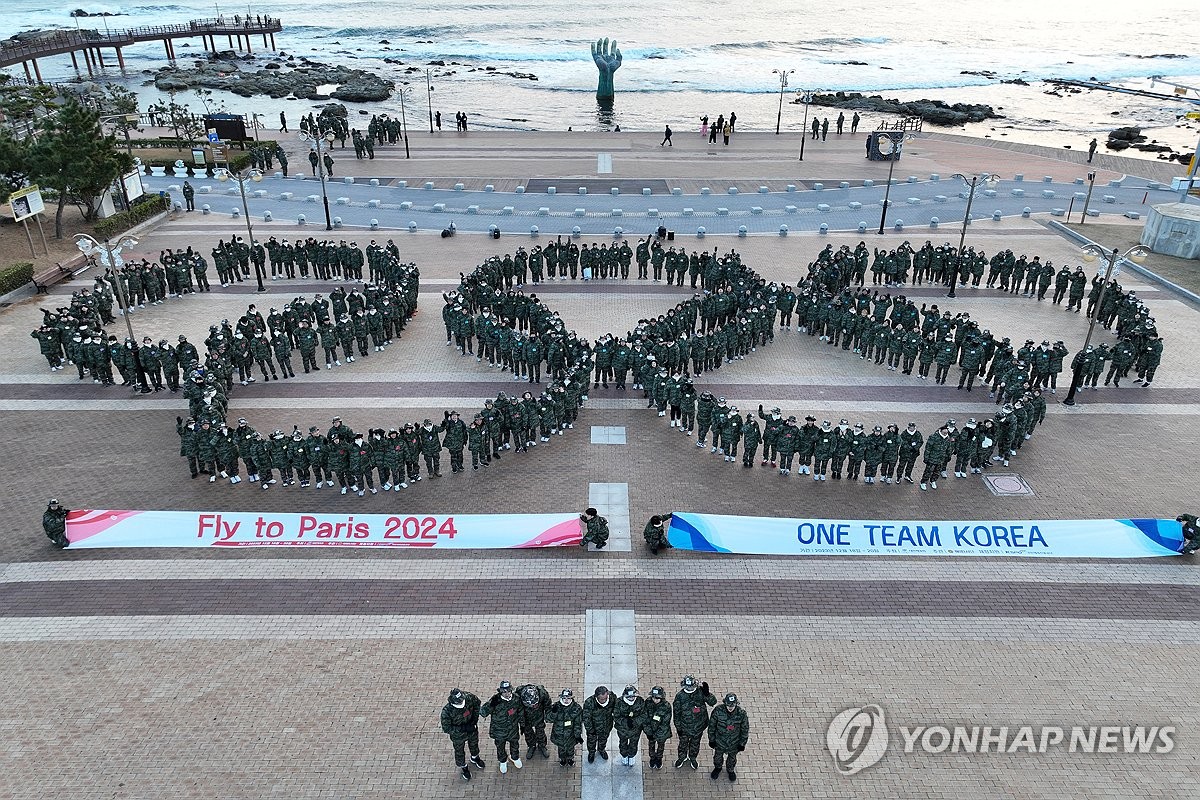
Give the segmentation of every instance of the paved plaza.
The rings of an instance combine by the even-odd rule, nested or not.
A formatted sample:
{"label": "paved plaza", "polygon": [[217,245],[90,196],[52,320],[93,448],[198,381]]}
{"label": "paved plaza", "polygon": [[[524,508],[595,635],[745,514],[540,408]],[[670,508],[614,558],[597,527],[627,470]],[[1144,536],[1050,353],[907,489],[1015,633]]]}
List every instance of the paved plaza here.
{"label": "paved plaza", "polygon": [[[844,798],[1194,798],[1200,791],[1200,704],[1189,685],[1200,650],[1200,573],[1187,559],[785,558],[646,551],[640,532],[650,515],[674,511],[810,518],[1016,520],[1176,516],[1196,503],[1200,310],[1161,284],[1128,270],[1120,279],[1149,305],[1167,344],[1155,384],[1084,391],[1072,409],[1050,394],[1046,421],[1006,469],[1032,493],[997,495],[978,477],[940,481],[938,489],[827,481],[723,462],[648,410],[639,390],[593,389],[572,431],[492,465],[375,496],[190,480],[174,425],[187,403],[171,393],[137,396],[48,369],[28,333],[90,275],[0,310],[0,422],[6,432],[5,512],[0,528],[0,797],[25,798]],[[581,241],[611,242],[613,225],[642,236],[666,218],[679,247],[736,249],[767,280],[795,283],[822,247],[957,243],[965,202],[953,173],[1000,175],[996,198],[977,199],[966,243],[989,254],[1005,247],[1061,265],[1082,263],[1078,243],[1050,225],[1052,203],[1069,203],[1087,169],[1080,153],[1005,149],[956,137],[924,136],[906,145],[888,213],[915,223],[875,235],[888,165],[863,160],[860,139],[810,144],[802,164],[787,137],[737,134],[727,151],[678,135],[670,152],[651,134],[449,134],[413,138],[413,160],[392,146],[371,162],[337,160],[356,183],[330,185],[330,197],[350,197],[337,239],[393,241],[422,270],[419,312],[398,342],[353,364],[234,390],[228,414],[264,431],[327,426],[335,415],[357,430],[474,411],[498,391],[523,391],[526,385],[445,345],[441,296],[484,259],[582,228]],[[454,685],[488,699],[501,679],[574,690],[580,702],[599,684],[675,690],[686,673],[739,696],[752,724],[735,783],[709,780],[710,750],[702,746],[699,771],[673,769],[676,739],[669,739],[662,771],[616,759],[564,768],[537,755],[503,776],[482,725],[484,769],[462,783],[437,717]],[[334,548],[52,550],[37,524],[49,496],[72,508],[357,513],[572,513],[595,504],[615,530],[610,550],[423,551]],[[778,330],[772,343],[695,381],[745,412],[777,405],[787,414],[921,429],[996,413],[985,389],[969,393],[894,373],[795,331]],[[1174,748],[1164,752],[905,752],[902,728],[1174,726]],[[625,331],[693,295],[691,287],[613,280],[527,286],[584,338]],[[928,284],[902,293],[973,318],[999,336],[1083,345],[1087,320],[1047,301],[964,287],[953,301]],[[262,296],[248,283],[136,310],[135,334],[203,342],[210,323],[332,288],[314,281],[271,281]],[[251,208],[256,237],[325,236],[316,182],[267,179]],[[1100,154],[1094,201],[1107,224],[1141,225],[1125,212],[1145,214],[1164,178],[1160,165]],[[836,771],[825,733],[839,711],[872,704],[886,712],[891,745],[880,763],[850,777]],[[221,238],[246,231],[224,186],[211,182],[221,201],[212,213],[179,213],[141,238],[138,254],[191,245],[205,253]],[[443,240],[436,202],[446,202],[461,233]],[[601,194],[597,182],[665,189]],[[474,232],[501,221],[498,241]]]}

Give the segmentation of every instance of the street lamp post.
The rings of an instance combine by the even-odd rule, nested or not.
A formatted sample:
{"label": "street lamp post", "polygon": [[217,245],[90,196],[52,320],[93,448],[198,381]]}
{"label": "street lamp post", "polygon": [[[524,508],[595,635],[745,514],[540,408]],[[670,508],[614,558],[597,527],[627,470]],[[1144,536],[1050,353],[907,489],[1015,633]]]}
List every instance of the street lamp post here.
{"label": "street lamp post", "polygon": [[138,123],[140,119],[140,115],[135,113],[104,116],[99,118],[99,124],[123,122],[122,128],[126,145],[127,154],[132,155],[131,146],[131,141],[129,133],[129,127]]}
{"label": "street lamp post", "polygon": [[777,116],[776,135],[780,135],[782,109],[784,92],[788,85],[788,76],[794,73],[796,70],[789,70],[773,69],[772,73],[778,76],[780,84],[779,106]]}
{"label": "street lamp post", "polygon": [[432,93],[434,89],[431,77],[431,68],[426,68],[427,90],[427,98],[430,133],[434,134],[434,120],[432,108]]}
{"label": "street lamp post", "polygon": [[806,90],[801,90],[800,94],[800,98],[804,105],[804,120],[802,126],[802,134],[801,145],[799,155],[799,160],[803,161],[805,142],[808,137],[808,125],[807,123],[809,110],[809,106],[814,98],[814,93]]}
{"label": "street lamp post", "polygon": [[1094,306],[1086,337],[1082,348],[1077,355],[1076,363],[1072,371],[1072,383],[1063,404],[1069,406],[1076,405],[1075,396],[1081,381],[1083,366],[1082,354],[1086,353],[1093,334],[1095,325],[1099,317],[1106,291],[1114,273],[1119,271],[1117,265],[1119,261],[1127,258],[1136,263],[1144,262],[1149,252],[1148,249],[1140,245],[1136,245],[1121,255],[1116,247],[1110,252],[1093,243],[1083,247],[1083,259],[1090,263],[1101,257],[1107,257],[1108,261],[1100,293]]}
{"label": "street lamp post", "polygon": [[889,162],[889,172],[883,200],[880,222],[877,233],[881,236],[884,232],[886,214],[889,203],[890,191],[895,163],[900,159],[904,143],[909,137],[903,135],[899,141],[893,140],[890,136],[879,139],[877,147],[883,155],[894,155]]}
{"label": "street lamp post", "polygon": [[402,134],[405,146],[406,159],[410,158],[409,142],[407,133],[406,120],[406,100],[411,99],[412,90],[411,87],[405,86],[400,89],[399,93],[402,109]]}
{"label": "street lamp post", "polygon": [[1096,172],[1092,171],[1088,173],[1089,188],[1085,199],[1080,221],[1080,225],[1083,225],[1085,220],[1096,177]]}
{"label": "street lamp post", "polygon": [[136,376],[134,392],[150,393],[144,369],[141,363],[137,340],[133,330],[130,317],[131,307],[119,270],[125,265],[120,252],[138,245],[138,238],[131,236],[124,236],[114,248],[107,239],[102,243],[90,235],[81,233],[74,236],[75,244],[81,252],[88,256],[98,256],[101,263],[111,277],[110,282],[114,287],[127,330],[129,340],[133,343],[132,351]]}
{"label": "street lamp post", "polygon": [[331,130],[322,136],[314,136],[305,132],[300,132],[297,137],[310,144],[311,149],[317,153],[317,172],[319,176],[322,188],[322,194],[327,231],[332,230],[331,218],[326,187],[326,179],[323,160],[325,153],[330,147],[335,137]]}
{"label": "street lamp post", "polygon": [[964,250],[966,231],[971,219],[971,211],[974,196],[977,185],[980,180],[990,186],[1000,179],[998,175],[989,173],[968,177],[961,173],[957,173],[951,176],[960,179],[969,186],[967,203],[960,234],[960,242],[958,247],[956,269],[950,279],[950,289],[947,298],[956,298],[955,291],[958,279],[958,274],[961,269]]}
{"label": "street lamp post", "polygon": [[[236,172],[224,167],[217,175],[218,180],[225,182],[231,180],[237,183],[241,197],[249,243],[252,253],[256,245],[250,220],[245,190],[246,181],[257,183],[263,179],[263,173],[257,169],[251,169],[245,172]],[[266,291],[264,284],[264,270],[260,263],[255,262],[255,271],[257,282],[257,291],[261,293]]]}

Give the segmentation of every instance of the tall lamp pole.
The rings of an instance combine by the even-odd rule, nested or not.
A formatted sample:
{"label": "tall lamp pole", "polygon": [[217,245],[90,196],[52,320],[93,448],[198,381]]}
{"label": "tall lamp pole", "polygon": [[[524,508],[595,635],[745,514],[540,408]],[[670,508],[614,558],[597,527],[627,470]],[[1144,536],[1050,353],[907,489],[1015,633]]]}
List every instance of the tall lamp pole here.
{"label": "tall lamp pole", "polygon": [[956,298],[955,292],[959,273],[962,266],[966,231],[971,219],[971,211],[974,195],[978,184],[981,180],[990,187],[999,180],[999,175],[988,173],[968,177],[960,173],[955,173],[952,177],[962,180],[969,188],[966,207],[961,230],[956,262],[956,269],[951,277],[950,288],[947,298]]}
{"label": "tall lamp pole", "polygon": [[800,98],[804,105],[804,120],[802,126],[802,134],[801,145],[799,155],[799,160],[803,162],[805,142],[808,137],[808,125],[807,123],[809,110],[809,106],[814,98],[814,93],[806,90],[799,91]]}
{"label": "tall lamp pole", "polygon": [[1089,186],[1087,194],[1085,198],[1083,209],[1081,213],[1080,225],[1083,225],[1085,220],[1096,177],[1096,171],[1090,171],[1087,176],[1089,182]]}
{"label": "tall lamp pole", "polygon": [[400,88],[399,93],[402,109],[402,134],[405,146],[406,159],[411,158],[409,147],[409,141],[407,133],[406,120],[406,100],[411,100],[412,92],[412,88],[408,86]]}
{"label": "tall lamp pole", "polygon": [[427,90],[427,97],[430,134],[434,133],[434,119],[432,109],[432,93],[434,89],[431,77],[431,68],[426,68]]}
{"label": "tall lamp pole", "polygon": [[885,155],[893,155],[889,162],[889,172],[883,200],[878,234],[883,235],[886,215],[889,203],[890,191],[895,164],[901,156],[904,143],[910,137],[902,135],[899,141],[894,140],[890,136],[879,139],[877,146],[880,152]]}
{"label": "tall lamp pole", "polygon": [[[245,186],[248,181],[255,183],[260,182],[263,178],[262,172],[257,169],[251,169],[244,172],[233,171],[226,167],[218,173],[217,178],[223,182],[232,181],[236,182],[239,188],[250,246],[252,253],[256,245],[248,209]],[[255,262],[255,273],[257,281],[257,291],[261,293],[266,291],[264,284],[264,270],[260,263]]]}
{"label": "tall lamp pole", "polygon": [[794,73],[796,70],[789,70],[773,69],[772,73],[778,76],[780,84],[779,106],[777,116],[776,135],[780,135],[782,109],[784,92],[788,85],[788,76]]}
{"label": "tall lamp pole", "polygon": [[135,247],[138,243],[138,238],[131,236],[123,236],[115,247],[107,240],[102,243],[88,234],[79,233],[74,236],[75,244],[81,252],[88,256],[97,256],[110,276],[110,281],[116,292],[122,315],[126,324],[129,341],[133,343],[132,352],[136,374],[134,392],[149,393],[145,372],[140,359],[137,340],[133,330],[130,318],[131,311],[124,311],[131,308],[124,283],[118,271],[125,265],[120,252]]}
{"label": "tall lamp pole", "polygon": [[1103,283],[1095,305],[1083,347],[1077,355],[1076,365],[1072,371],[1072,382],[1069,392],[1063,401],[1063,405],[1072,406],[1076,403],[1075,396],[1081,381],[1083,362],[1082,354],[1085,354],[1090,343],[1102,306],[1105,293],[1114,274],[1119,274],[1118,262],[1126,258],[1136,263],[1140,263],[1146,260],[1149,250],[1141,245],[1136,245],[1121,255],[1116,247],[1110,252],[1093,243],[1083,247],[1083,259],[1090,263],[1101,257],[1107,257],[1108,263],[1104,274]]}
{"label": "tall lamp pole", "polygon": [[317,153],[317,172],[319,176],[322,188],[322,194],[327,231],[332,230],[332,226],[326,186],[326,179],[323,160],[325,152],[330,148],[335,137],[331,130],[322,136],[314,136],[305,132],[300,132],[297,137],[310,144],[310,148]]}

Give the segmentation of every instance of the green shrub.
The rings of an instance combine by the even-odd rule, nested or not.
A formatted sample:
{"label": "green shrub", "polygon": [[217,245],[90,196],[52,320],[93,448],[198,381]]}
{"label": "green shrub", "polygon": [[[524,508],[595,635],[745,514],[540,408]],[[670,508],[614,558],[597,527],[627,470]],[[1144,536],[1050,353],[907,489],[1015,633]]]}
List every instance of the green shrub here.
{"label": "green shrub", "polygon": [[34,272],[32,263],[24,262],[15,264],[6,268],[0,269],[0,295],[6,294],[22,287],[32,281]]}
{"label": "green shrub", "polygon": [[170,194],[145,196],[136,201],[129,210],[121,212],[98,222],[95,226],[96,237],[101,240],[108,240],[116,237],[138,224],[154,216],[159,213],[170,209],[171,205]]}

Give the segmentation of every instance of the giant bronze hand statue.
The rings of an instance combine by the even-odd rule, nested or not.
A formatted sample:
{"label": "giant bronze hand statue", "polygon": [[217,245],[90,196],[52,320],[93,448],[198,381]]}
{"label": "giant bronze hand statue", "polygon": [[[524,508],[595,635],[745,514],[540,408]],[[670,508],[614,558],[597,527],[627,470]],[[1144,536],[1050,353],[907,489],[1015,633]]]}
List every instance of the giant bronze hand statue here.
{"label": "giant bronze hand statue", "polygon": [[598,99],[612,98],[615,93],[613,81],[613,75],[622,63],[622,56],[616,42],[605,38],[594,43],[591,48],[593,59],[599,71],[598,85],[596,94]]}

